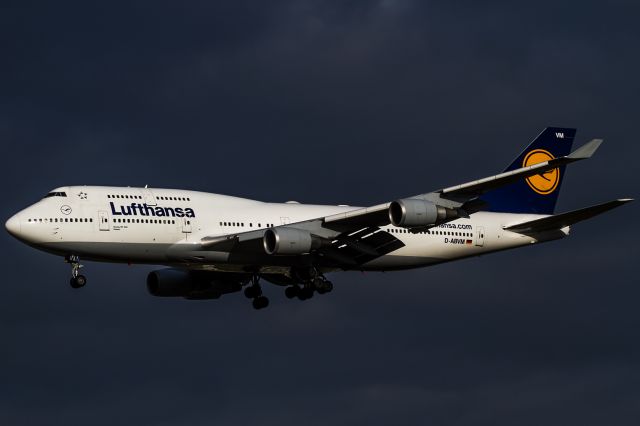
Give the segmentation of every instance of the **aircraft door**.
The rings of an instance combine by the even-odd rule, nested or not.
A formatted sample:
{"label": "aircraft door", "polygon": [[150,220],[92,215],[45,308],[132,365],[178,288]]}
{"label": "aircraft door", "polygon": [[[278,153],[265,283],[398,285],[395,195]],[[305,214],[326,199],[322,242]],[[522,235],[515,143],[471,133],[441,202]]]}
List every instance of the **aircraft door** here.
{"label": "aircraft door", "polygon": [[182,217],[182,232],[185,233],[191,233],[192,231],[192,229],[191,218]]}
{"label": "aircraft door", "polygon": [[157,202],[155,197],[151,190],[146,187],[142,189],[145,205],[146,204],[150,206],[156,206]]}
{"label": "aircraft door", "polygon": [[280,217],[281,221],[281,225],[286,225],[290,223],[290,218],[288,217]]}
{"label": "aircraft door", "polygon": [[475,245],[480,247],[484,246],[484,227],[479,227],[476,227],[476,240]]}
{"label": "aircraft door", "polygon": [[108,231],[110,230],[109,221],[109,217],[108,212],[104,211],[99,211],[98,214],[99,214],[98,218],[99,224],[99,230],[102,231]]}

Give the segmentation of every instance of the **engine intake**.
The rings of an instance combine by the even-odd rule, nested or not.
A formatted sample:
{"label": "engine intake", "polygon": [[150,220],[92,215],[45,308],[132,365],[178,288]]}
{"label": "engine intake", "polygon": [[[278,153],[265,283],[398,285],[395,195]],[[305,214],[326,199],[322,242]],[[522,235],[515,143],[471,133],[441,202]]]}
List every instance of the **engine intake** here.
{"label": "engine intake", "polygon": [[295,228],[280,227],[266,230],[263,237],[263,245],[266,253],[270,255],[296,255],[308,253],[312,250],[318,248],[322,245],[322,240],[315,236],[311,235],[308,231]]}
{"label": "engine intake", "polygon": [[394,226],[409,228],[416,227],[432,226],[442,222],[442,221],[454,219],[459,217],[458,212],[454,209],[450,209],[425,200],[415,199],[402,199],[391,202],[389,209],[389,219]]}

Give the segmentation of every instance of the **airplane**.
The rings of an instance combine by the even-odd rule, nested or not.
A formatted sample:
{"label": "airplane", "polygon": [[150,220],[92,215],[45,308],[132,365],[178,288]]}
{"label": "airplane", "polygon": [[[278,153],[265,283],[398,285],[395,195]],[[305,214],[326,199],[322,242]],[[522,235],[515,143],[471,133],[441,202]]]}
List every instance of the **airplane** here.
{"label": "airplane", "polygon": [[502,173],[465,183],[368,207],[301,204],[297,202],[271,203],[217,194],[175,189],[93,186],[66,186],[52,190],[39,201],[6,220],[6,229],[12,236],[34,248],[63,257],[71,267],[70,285],[74,288],[84,287],[88,279],[80,273],[81,260],[162,265],[166,267],[147,274],[147,289],[152,296],[179,297],[195,300],[211,299],[242,290],[255,309],[267,308],[270,299],[263,295],[261,280],[284,287],[286,298],[305,300],[331,291],[334,287],[325,274],[341,271],[389,271],[419,268],[568,237],[572,225],[632,201],[624,198],[558,214],[554,211],[567,164],[591,158],[603,141],[596,138],[570,153],[576,132],[574,128],[548,127],[542,131]]}

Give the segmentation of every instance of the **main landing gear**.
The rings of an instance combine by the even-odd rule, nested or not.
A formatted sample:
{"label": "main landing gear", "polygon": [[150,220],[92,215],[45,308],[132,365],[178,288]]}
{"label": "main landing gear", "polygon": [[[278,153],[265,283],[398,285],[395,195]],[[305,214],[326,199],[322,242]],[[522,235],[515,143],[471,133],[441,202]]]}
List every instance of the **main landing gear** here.
{"label": "main landing gear", "polygon": [[285,296],[290,299],[297,298],[300,300],[307,300],[313,297],[314,293],[323,294],[331,292],[333,289],[333,284],[322,275],[318,275],[302,284],[302,286],[296,285],[289,286],[285,290]]}
{"label": "main landing gear", "polygon": [[[292,299],[296,298],[300,300],[307,300],[312,298],[315,293],[321,294],[330,293],[333,289],[333,284],[328,280],[318,271],[314,267],[306,271],[306,276],[302,277],[300,275],[294,276],[294,280],[301,284],[296,284],[290,285],[285,288],[285,294],[288,299]],[[256,274],[251,277],[251,282],[244,288],[244,294],[247,298],[252,299],[252,306],[257,310],[265,308],[269,305],[269,299],[263,295],[259,280],[260,276]]]}
{"label": "main landing gear", "polygon": [[79,274],[79,270],[84,266],[79,263],[79,257],[75,255],[70,255],[65,257],[65,261],[71,265],[72,271],[72,276],[70,280],[70,286],[75,289],[77,289],[85,286],[87,281],[86,276]]}
{"label": "main landing gear", "polygon": [[265,308],[269,305],[269,299],[265,296],[262,295],[262,290],[259,284],[259,277],[257,274],[252,277],[251,281],[251,285],[244,289],[244,293],[247,298],[252,299],[252,306],[257,310]]}

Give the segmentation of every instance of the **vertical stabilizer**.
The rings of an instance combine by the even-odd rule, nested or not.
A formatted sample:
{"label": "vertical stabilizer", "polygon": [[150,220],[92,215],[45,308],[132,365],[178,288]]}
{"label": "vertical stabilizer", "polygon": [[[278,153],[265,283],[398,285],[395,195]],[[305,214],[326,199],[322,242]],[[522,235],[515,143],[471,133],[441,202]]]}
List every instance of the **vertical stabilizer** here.
{"label": "vertical stabilizer", "polygon": [[[481,197],[482,201],[487,202],[487,211],[500,212],[546,214],[553,214],[555,208],[565,171],[565,165],[544,173],[520,180],[512,184],[488,192]],[[508,171],[568,155],[571,150],[576,131],[572,128],[548,127],[529,144],[526,148],[504,171]]]}

